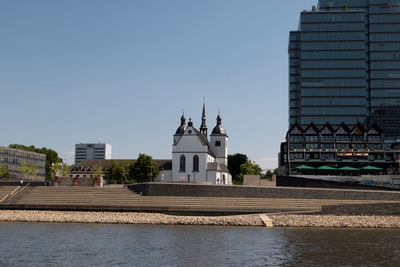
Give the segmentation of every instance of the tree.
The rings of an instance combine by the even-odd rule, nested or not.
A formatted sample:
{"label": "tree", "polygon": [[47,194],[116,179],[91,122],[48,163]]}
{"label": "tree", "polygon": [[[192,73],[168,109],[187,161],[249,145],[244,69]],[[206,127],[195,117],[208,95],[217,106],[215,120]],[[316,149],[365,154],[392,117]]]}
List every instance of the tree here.
{"label": "tree", "polygon": [[111,162],[107,167],[105,171],[104,179],[108,182],[111,183],[117,181],[121,183],[129,183],[134,181],[129,177],[129,172],[130,164],[126,162],[122,162],[112,161]]}
{"label": "tree", "polygon": [[23,178],[29,177],[33,177],[33,178],[37,176],[38,167],[34,165],[29,165],[24,162],[18,167],[18,170],[23,173]]}
{"label": "tree", "polygon": [[53,174],[53,172],[52,168],[53,164],[59,163],[63,162],[61,158],[59,158],[58,153],[53,150],[49,149],[45,147],[41,148],[36,148],[35,146],[31,145],[32,146],[27,146],[19,144],[10,144],[9,147],[12,148],[39,153],[45,154],[46,156],[46,167],[45,174],[46,180],[50,180]]}
{"label": "tree", "polygon": [[237,180],[237,176],[240,172],[240,166],[248,160],[248,159],[247,155],[238,153],[237,153],[233,155],[228,155],[228,167],[234,181]]}
{"label": "tree", "polygon": [[68,176],[70,169],[70,167],[67,163],[63,163],[61,167],[61,175],[64,177]]}
{"label": "tree", "polygon": [[262,170],[260,166],[255,163],[253,163],[248,160],[240,166],[240,172],[237,176],[237,178],[236,180],[240,182],[243,182],[243,179],[244,175],[261,175]]}
{"label": "tree", "polygon": [[10,177],[9,171],[6,165],[0,165],[0,178],[7,179],[11,178]]}
{"label": "tree", "polygon": [[271,179],[273,175],[273,172],[271,170],[267,170],[266,174],[265,175],[266,180],[267,179]]}
{"label": "tree", "polygon": [[101,163],[100,165],[99,163],[95,165],[94,168],[93,173],[94,177],[102,177],[103,174],[102,169]]}
{"label": "tree", "polygon": [[59,175],[60,165],[57,163],[53,163],[55,164],[52,164],[50,172],[51,176],[51,177],[55,177],[55,176]]}
{"label": "tree", "polygon": [[159,173],[159,169],[157,165],[152,158],[153,157],[143,154],[139,154],[139,156],[137,160],[133,165],[132,163],[130,170],[130,174],[137,183],[146,182],[150,182],[155,180]]}

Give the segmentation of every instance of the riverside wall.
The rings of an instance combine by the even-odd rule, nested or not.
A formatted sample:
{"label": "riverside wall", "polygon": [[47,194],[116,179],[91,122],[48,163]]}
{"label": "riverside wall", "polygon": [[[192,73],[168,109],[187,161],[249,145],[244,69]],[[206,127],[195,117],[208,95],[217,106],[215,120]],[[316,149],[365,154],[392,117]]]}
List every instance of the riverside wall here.
{"label": "riverside wall", "polygon": [[355,216],[359,215],[390,216],[400,216],[400,203],[399,202],[395,203],[385,203],[359,204],[333,205],[322,205],[322,214],[329,215],[348,215]]}
{"label": "riverside wall", "polygon": [[302,199],[329,199],[352,200],[373,200],[400,201],[400,192],[396,191],[383,191],[361,190],[331,189],[297,188],[280,187],[278,188],[268,187],[234,186],[208,185],[182,184],[176,183],[142,183],[128,186],[129,189],[144,196],[174,196],[197,197],[221,197],[244,198],[279,198]]}

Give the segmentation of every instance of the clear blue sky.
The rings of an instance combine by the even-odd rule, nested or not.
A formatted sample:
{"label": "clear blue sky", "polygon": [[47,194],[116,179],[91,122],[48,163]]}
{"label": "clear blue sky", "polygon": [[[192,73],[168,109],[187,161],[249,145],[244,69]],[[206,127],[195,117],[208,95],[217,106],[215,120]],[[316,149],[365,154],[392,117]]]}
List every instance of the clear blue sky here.
{"label": "clear blue sky", "polygon": [[229,154],[244,153],[265,168],[277,167],[277,155],[288,126],[288,31],[297,29],[300,12],[317,4],[317,0],[144,0],[103,1],[99,0],[34,0],[1,0],[0,5],[0,72],[1,112],[0,145],[7,146],[11,143],[49,147],[57,151],[61,157],[73,164],[74,143],[95,142],[100,138],[113,146],[113,158],[137,158],[139,153],[149,154],[156,158],[171,158],[172,136],[179,125],[182,109],[199,127],[202,107],[202,98],[206,97],[207,124],[210,130],[215,126],[217,113],[220,108],[224,126],[230,138]]}

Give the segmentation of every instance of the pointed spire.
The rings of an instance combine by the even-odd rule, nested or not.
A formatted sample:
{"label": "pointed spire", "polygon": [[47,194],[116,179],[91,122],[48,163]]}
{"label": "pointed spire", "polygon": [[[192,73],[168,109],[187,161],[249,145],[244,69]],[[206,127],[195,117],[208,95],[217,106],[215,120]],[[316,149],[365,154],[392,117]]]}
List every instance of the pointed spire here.
{"label": "pointed spire", "polygon": [[205,98],[203,98],[203,102],[202,119],[202,123],[200,127],[200,133],[202,133],[206,138],[207,136],[207,128],[206,123],[205,106]]}
{"label": "pointed spire", "polygon": [[202,115],[202,119],[206,120],[204,119],[206,119],[205,110],[205,99],[203,96],[203,106]]}
{"label": "pointed spire", "polygon": [[221,114],[218,114],[217,119],[217,125],[221,125],[222,123],[222,119],[220,115]]}
{"label": "pointed spire", "polygon": [[186,119],[184,115],[184,110],[182,110],[181,122],[181,126],[185,125],[186,123]]}

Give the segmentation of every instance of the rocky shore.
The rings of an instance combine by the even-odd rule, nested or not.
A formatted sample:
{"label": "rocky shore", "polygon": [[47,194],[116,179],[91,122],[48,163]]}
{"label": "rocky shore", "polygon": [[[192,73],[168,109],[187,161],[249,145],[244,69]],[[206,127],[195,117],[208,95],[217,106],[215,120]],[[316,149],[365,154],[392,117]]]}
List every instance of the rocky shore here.
{"label": "rocky shore", "polygon": [[[260,215],[215,216],[180,216],[168,215],[157,213],[114,212],[85,212],[63,211],[0,210],[0,222],[38,222],[61,223],[97,223],[120,224],[160,224],[183,225],[203,225],[226,226],[265,226],[264,222]],[[267,215],[272,222],[273,227],[315,227],[338,228],[400,228],[400,216],[344,216],[322,215]]]}
{"label": "rocky shore", "polygon": [[121,224],[161,224],[184,225],[204,225],[227,226],[265,226],[259,215],[222,216],[176,216],[157,213],[116,212],[85,212],[63,211],[48,211],[14,210],[0,210],[0,222],[39,222],[62,223],[98,223]]}
{"label": "rocky shore", "polygon": [[333,228],[400,228],[400,216],[346,216],[324,215],[271,215],[269,216],[273,221],[274,227],[310,227]]}

